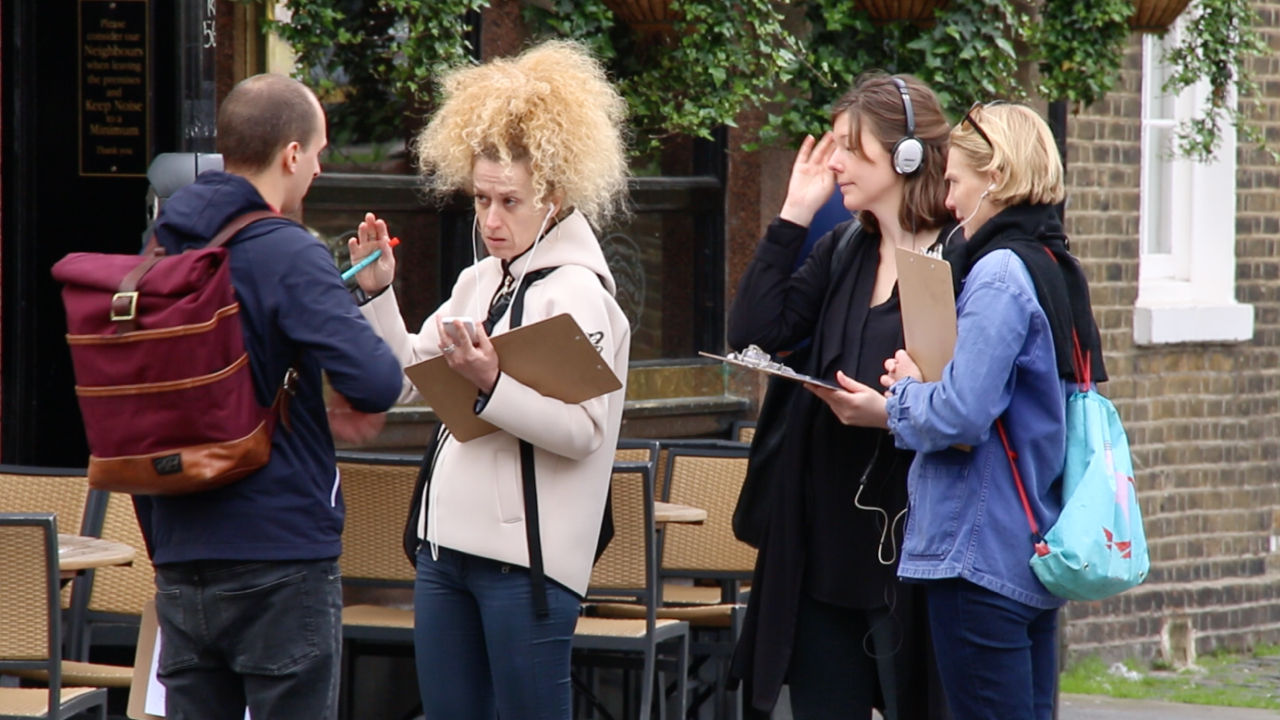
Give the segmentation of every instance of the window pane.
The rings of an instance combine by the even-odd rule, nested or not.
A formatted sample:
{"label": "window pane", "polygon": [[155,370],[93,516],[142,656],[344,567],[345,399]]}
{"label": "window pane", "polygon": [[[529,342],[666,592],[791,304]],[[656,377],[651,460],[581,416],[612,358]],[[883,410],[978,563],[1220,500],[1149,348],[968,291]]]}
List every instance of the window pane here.
{"label": "window pane", "polygon": [[1144,224],[1143,234],[1145,242],[1144,251],[1149,254],[1167,254],[1172,252],[1172,225],[1171,218],[1173,207],[1172,159],[1169,152],[1172,130],[1169,126],[1149,125],[1146,130],[1149,139],[1148,156],[1144,158],[1145,174],[1142,190],[1146,207],[1142,220]]}

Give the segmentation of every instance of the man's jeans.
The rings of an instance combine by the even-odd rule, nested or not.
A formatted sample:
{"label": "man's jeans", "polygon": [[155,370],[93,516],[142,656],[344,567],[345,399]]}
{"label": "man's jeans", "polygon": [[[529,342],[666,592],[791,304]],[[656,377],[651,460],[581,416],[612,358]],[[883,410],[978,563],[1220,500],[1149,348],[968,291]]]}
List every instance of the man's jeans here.
{"label": "man's jeans", "polygon": [[158,677],[166,688],[167,720],[243,720],[246,703],[256,720],[330,720],[336,717],[341,655],[341,577],[336,560],[275,562],[199,561],[157,566],[157,618],[162,635]]}

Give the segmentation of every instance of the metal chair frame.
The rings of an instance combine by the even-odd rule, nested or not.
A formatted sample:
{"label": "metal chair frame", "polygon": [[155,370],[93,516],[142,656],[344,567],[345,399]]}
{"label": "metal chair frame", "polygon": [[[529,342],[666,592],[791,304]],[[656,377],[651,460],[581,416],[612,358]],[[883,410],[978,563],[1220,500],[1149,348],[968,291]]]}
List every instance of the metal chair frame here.
{"label": "metal chair frame", "polygon": [[[344,588],[412,590],[415,573],[402,556],[401,530],[407,507],[422,459],[420,455],[401,453],[342,451],[337,454],[338,465],[350,473],[362,466],[403,473],[406,484],[403,502],[387,508],[365,508],[360,501],[362,490],[348,477],[343,477],[342,486],[347,505],[347,516],[343,534],[343,555],[339,558]],[[351,717],[354,710],[356,665],[361,656],[413,656],[413,610],[362,603],[343,606],[343,686],[340,702],[340,717]],[[367,532],[375,535],[372,543],[365,536]],[[354,540],[352,535],[361,535],[361,540]]]}
{"label": "metal chair frame", "polygon": [[[60,596],[60,578],[57,543],[57,525],[54,513],[0,513],[0,529],[20,527],[36,527],[43,535],[43,577],[12,577],[5,585],[6,591],[14,591],[24,582],[33,583],[26,589],[33,590],[42,585],[46,604],[42,612],[47,630],[47,651],[38,654],[45,656],[19,659],[0,657],[0,673],[34,670],[48,674],[48,690],[41,688],[0,688],[0,715],[7,717],[34,717],[57,720],[96,708],[98,720],[106,720],[106,690],[99,688],[73,693],[68,697],[62,685],[62,650]],[[36,715],[6,714],[14,711],[7,707],[8,702],[40,692],[47,693],[46,713]],[[0,627],[12,624],[24,624],[24,617],[17,608],[6,603],[0,610]],[[20,558],[18,548],[7,547],[5,561],[11,562],[14,568],[20,567],[24,558],[34,567],[41,564],[37,557]]]}
{"label": "metal chair frame", "polygon": [[[653,515],[653,464],[649,462],[614,462],[610,493],[617,491],[621,482],[641,482],[643,578],[641,583],[609,582],[612,562],[626,563],[635,559],[609,554],[627,551],[610,546],[596,567],[588,596],[612,599],[626,598],[644,607],[644,632],[638,636],[608,634],[611,627],[630,627],[639,620],[591,617],[581,620],[573,641],[576,660],[581,661],[592,660],[593,664],[612,665],[625,663],[627,656],[640,654],[642,671],[640,690],[640,706],[635,717],[648,718],[652,712],[655,684],[660,667],[674,664],[677,680],[676,685],[677,711],[682,719],[687,709],[687,682],[690,639],[688,622],[657,619],[657,604],[659,600],[657,541]],[[627,497],[615,495],[613,508],[617,514],[627,515],[618,511],[627,503]],[[675,644],[675,653],[663,655],[659,652],[661,646]],[[665,693],[659,702],[660,716],[665,716]],[[620,534],[625,531],[615,516],[615,526]]]}
{"label": "metal chair frame", "polygon": [[[68,625],[72,635],[67,638],[68,654],[77,660],[88,662],[93,646],[136,647],[143,605],[154,597],[154,569],[129,495],[91,489],[80,530],[81,535],[103,538],[132,545],[136,552],[132,565],[127,568],[112,568],[107,575],[99,576],[97,571],[89,570],[74,579]],[[110,595],[110,600],[104,603],[103,593]],[[121,602],[120,594],[128,597]]]}

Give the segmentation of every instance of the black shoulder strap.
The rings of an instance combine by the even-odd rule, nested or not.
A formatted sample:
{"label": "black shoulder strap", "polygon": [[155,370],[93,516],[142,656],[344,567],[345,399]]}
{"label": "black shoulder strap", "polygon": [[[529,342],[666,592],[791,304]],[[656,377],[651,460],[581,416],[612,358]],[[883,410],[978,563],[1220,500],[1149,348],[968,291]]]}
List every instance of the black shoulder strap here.
{"label": "black shoulder strap", "polygon": [[862,223],[855,218],[837,240],[832,256],[831,269],[832,275],[843,273],[847,268],[853,255],[852,251],[855,245],[853,239],[862,229]]}
{"label": "black shoulder strap", "polygon": [[416,481],[402,538],[404,552],[411,565],[416,567],[418,550],[420,544],[417,533],[418,523],[422,509],[423,499],[431,479],[438,456],[448,431],[442,421],[433,433],[425,451]]}
{"label": "black shoulder strap", "polygon": [[[539,617],[546,617],[549,613],[546,601],[545,584],[538,523],[533,451],[532,445],[522,440],[520,444],[520,452],[526,511],[526,532],[529,549],[530,569],[535,607]],[[434,434],[424,454],[410,505],[409,513],[403,533],[403,549],[410,563],[415,565],[419,544],[417,529],[423,498],[431,481],[438,455],[449,432],[442,423]],[[521,326],[523,309],[524,295],[530,285],[544,278],[557,268],[552,267],[527,273],[520,284],[510,306],[511,316],[510,329]]]}
{"label": "black shoulder strap", "polygon": [[[526,537],[529,559],[529,567],[535,613],[538,618],[546,618],[549,614],[546,593],[546,583],[541,544],[536,482],[536,472],[534,450],[532,444],[522,439],[519,443],[525,517]],[[530,285],[542,279],[558,268],[552,267],[526,273],[512,300],[509,328],[514,330],[522,325],[524,296]]]}

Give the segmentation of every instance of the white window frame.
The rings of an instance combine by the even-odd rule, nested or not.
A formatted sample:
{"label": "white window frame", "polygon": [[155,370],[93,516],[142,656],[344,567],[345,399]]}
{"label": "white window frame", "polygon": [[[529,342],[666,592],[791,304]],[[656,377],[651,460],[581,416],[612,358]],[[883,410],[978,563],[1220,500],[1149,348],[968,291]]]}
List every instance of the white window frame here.
{"label": "white window frame", "polygon": [[[1234,125],[1223,126],[1222,143],[1213,161],[1205,163],[1174,156],[1174,149],[1153,137],[1160,128],[1174,128],[1192,117],[1207,96],[1208,88],[1204,83],[1185,89],[1174,101],[1173,119],[1158,117],[1164,46],[1172,46],[1181,27],[1176,26],[1162,39],[1149,33],[1143,37],[1141,164],[1138,289],[1134,312],[1134,342],[1139,345],[1203,342],[1239,342],[1253,338],[1254,307],[1236,301],[1235,225],[1236,221],[1236,137]],[[1170,238],[1153,237],[1160,229],[1155,213],[1167,213]],[[1157,177],[1170,185],[1169,208],[1162,205]],[[1168,252],[1150,251],[1158,240],[1164,240]]]}

